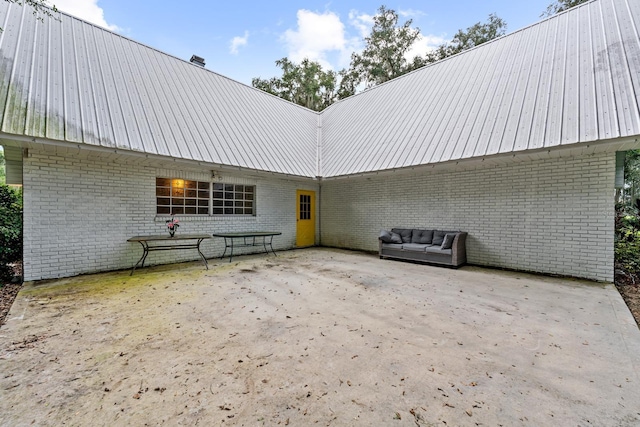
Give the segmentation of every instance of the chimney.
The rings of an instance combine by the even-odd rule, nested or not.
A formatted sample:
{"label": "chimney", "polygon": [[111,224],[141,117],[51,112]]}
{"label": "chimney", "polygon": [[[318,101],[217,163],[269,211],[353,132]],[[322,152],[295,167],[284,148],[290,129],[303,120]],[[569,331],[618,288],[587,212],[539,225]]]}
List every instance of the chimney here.
{"label": "chimney", "polygon": [[205,66],[205,62],[204,58],[194,55],[191,56],[190,62],[200,66],[203,67]]}

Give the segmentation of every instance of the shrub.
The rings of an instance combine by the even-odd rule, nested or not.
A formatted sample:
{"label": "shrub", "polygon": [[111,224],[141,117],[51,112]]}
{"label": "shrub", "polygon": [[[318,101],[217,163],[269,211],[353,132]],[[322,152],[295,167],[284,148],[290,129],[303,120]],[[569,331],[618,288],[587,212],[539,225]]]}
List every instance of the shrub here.
{"label": "shrub", "polygon": [[635,206],[619,204],[616,208],[615,258],[617,265],[623,269],[625,273],[635,275],[640,274],[640,203],[636,202]]}
{"label": "shrub", "polygon": [[0,185],[0,283],[4,283],[10,281],[13,275],[13,270],[8,264],[17,262],[21,260],[23,248],[22,241],[22,200],[21,193],[6,185]]}

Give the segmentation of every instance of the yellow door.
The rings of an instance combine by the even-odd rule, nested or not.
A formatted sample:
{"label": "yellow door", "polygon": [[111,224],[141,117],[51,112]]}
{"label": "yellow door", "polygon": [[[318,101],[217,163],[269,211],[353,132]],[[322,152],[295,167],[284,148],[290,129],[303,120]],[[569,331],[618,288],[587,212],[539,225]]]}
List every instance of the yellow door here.
{"label": "yellow door", "polygon": [[303,247],[315,245],[315,192],[302,190],[297,190],[297,228],[296,247]]}

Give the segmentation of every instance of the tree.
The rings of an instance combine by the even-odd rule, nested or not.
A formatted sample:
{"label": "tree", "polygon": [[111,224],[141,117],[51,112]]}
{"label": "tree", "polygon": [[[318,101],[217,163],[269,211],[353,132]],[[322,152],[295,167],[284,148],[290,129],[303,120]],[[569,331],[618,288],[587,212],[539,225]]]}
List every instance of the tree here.
{"label": "tree", "polygon": [[407,21],[401,25],[398,24],[399,16],[394,10],[388,9],[384,5],[379,8],[377,14],[373,17],[374,22],[369,36],[365,38],[365,47],[361,53],[352,53],[349,71],[344,71],[340,91],[344,95],[352,93],[359,84],[364,83],[367,88],[387,81],[404,74],[413,69],[412,62],[406,59],[406,55],[420,35],[420,29],[411,27],[412,20]]}
{"label": "tree", "polygon": [[625,185],[624,194],[626,200],[630,203],[635,203],[635,200],[640,197],[640,150],[630,150],[625,153],[624,172],[624,181]]}
{"label": "tree", "polygon": [[549,5],[545,11],[541,15],[541,17],[549,17],[583,3],[590,0],[555,0],[555,2]]}
{"label": "tree", "polygon": [[300,64],[295,64],[286,57],[276,61],[276,65],[282,69],[282,76],[269,79],[252,78],[252,86],[282,98],[316,111],[320,111],[327,107],[337,100],[337,73],[331,70],[325,71],[319,63],[305,58]]}
{"label": "tree", "polygon": [[[37,16],[40,21],[43,21],[42,15],[45,15],[51,17],[53,12],[57,12],[57,9],[55,5],[48,6],[49,0],[4,0],[10,3],[15,3],[22,6],[22,5],[27,4],[33,8],[33,14]],[[4,28],[0,27],[0,32],[2,32]]]}
{"label": "tree", "polygon": [[365,47],[361,53],[352,52],[350,67],[336,73],[332,71],[323,71],[319,63],[305,60],[298,66],[285,57],[275,62],[283,71],[282,77],[265,80],[258,78],[252,79],[252,85],[267,92],[315,110],[320,111],[339,99],[343,99],[356,93],[359,88],[369,88],[397,77],[423,66],[479,45],[504,34],[506,29],[506,23],[494,14],[489,15],[487,23],[478,22],[465,30],[459,30],[451,41],[440,46],[423,57],[408,58],[408,53],[420,36],[420,29],[411,27],[411,19],[399,25],[399,15],[393,10],[381,6],[373,19],[373,25],[369,36],[365,37]]}
{"label": "tree", "polygon": [[381,6],[378,13],[374,18],[374,25],[370,35],[365,40],[367,45],[361,54],[353,53],[350,69],[341,73],[342,77],[339,93],[340,98],[353,94],[360,83],[365,83],[367,88],[407,73],[423,66],[456,54],[494,39],[505,34],[507,26],[506,22],[494,14],[490,14],[486,23],[479,22],[464,30],[460,29],[450,42],[442,44],[432,51],[426,53],[424,57],[416,56],[412,60],[407,60],[407,53],[420,35],[420,29],[411,27],[411,20],[405,22],[402,26],[398,26],[398,16],[396,12]]}
{"label": "tree", "polygon": [[441,45],[431,52],[428,52],[425,58],[419,58],[416,62],[414,59],[414,67],[425,65],[429,63],[435,62],[482,44],[505,34],[507,26],[506,22],[495,14],[490,14],[486,23],[479,22],[464,30],[460,29],[451,41]]}

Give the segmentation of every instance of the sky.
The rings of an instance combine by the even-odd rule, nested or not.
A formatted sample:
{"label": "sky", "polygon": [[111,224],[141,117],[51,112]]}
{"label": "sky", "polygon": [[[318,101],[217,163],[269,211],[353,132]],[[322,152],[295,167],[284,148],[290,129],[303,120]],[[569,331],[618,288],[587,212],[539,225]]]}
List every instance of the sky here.
{"label": "sky", "polygon": [[205,58],[206,68],[250,86],[252,77],[268,78],[282,74],[275,64],[276,60],[286,57],[295,62],[307,58],[320,62],[325,68],[337,71],[348,66],[351,53],[363,49],[363,38],[369,33],[373,16],[382,4],[399,13],[401,23],[411,19],[412,26],[420,29],[421,37],[413,47],[412,53],[423,54],[430,49],[452,38],[459,29],[465,29],[478,22],[485,22],[490,14],[494,13],[507,22],[507,34],[542,20],[540,16],[553,0],[397,0],[361,1],[355,0],[325,1],[306,0],[302,1],[184,0],[180,1],[144,0],[48,0],[60,10],[177,57],[189,60],[193,54]]}

